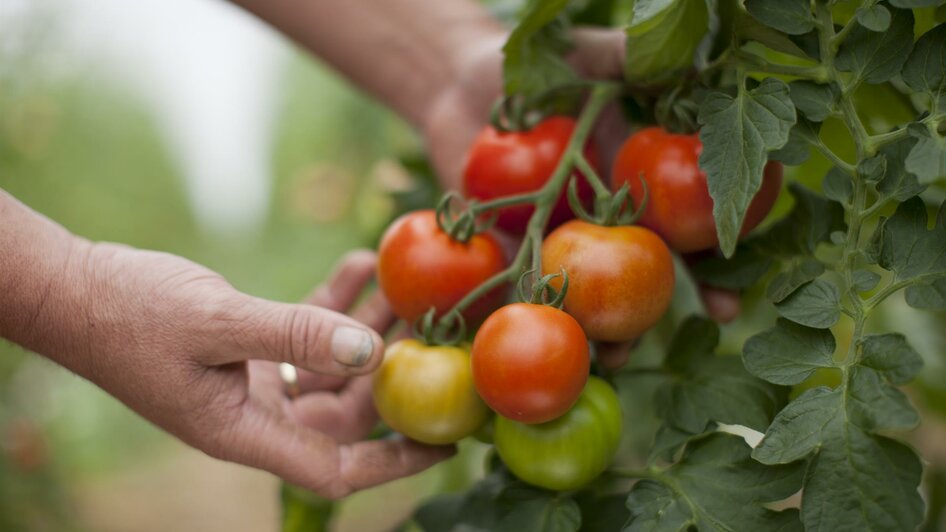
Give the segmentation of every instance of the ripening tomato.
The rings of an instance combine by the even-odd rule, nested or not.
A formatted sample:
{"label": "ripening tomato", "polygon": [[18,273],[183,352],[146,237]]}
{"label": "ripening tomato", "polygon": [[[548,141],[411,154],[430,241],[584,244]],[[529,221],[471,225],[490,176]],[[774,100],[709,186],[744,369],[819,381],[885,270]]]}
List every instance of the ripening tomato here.
{"label": "ripening tomato", "polygon": [[[423,210],[409,213],[399,218],[387,229],[379,244],[378,269],[379,284],[397,316],[410,322],[420,317],[433,306],[441,313],[446,312],[477,286],[505,268],[505,261],[502,249],[496,238],[487,233],[476,234],[466,243],[456,242],[438,227],[434,210]],[[464,314],[467,319],[475,321],[482,318],[502,302],[504,288],[500,287],[472,305]]]}
{"label": "ripening tomato", "polygon": [[516,303],[502,307],[486,319],[475,336],[472,351],[473,374],[477,390],[486,403],[500,415],[525,423],[541,423],[555,418],[565,413],[579,397],[589,375],[590,359],[587,338],[574,318],[561,310],[548,306],[523,303]]}
{"label": "ripening tomato", "polygon": [[[488,125],[475,140],[469,152],[464,172],[463,183],[465,194],[469,197],[485,200],[537,191],[549,180],[566,148],[576,124],[573,119],[561,116],[553,116],[543,120],[531,130],[520,132],[501,132]],[[497,226],[514,234],[523,234],[534,209],[530,204],[500,209]],[[574,216],[568,204],[566,196],[562,194],[552,213],[549,226],[554,227]],[[578,172],[578,196],[589,206],[594,194],[586,181]],[[596,161],[595,148],[590,144],[583,150],[587,159],[594,165]]]}
{"label": "ripening tomato", "polygon": [[497,416],[494,427],[494,437],[496,450],[509,469],[518,477],[528,483],[551,490],[562,491],[580,488],[600,475],[610,464],[618,447],[622,429],[622,415],[619,400],[613,389],[604,381],[596,377],[590,377],[577,403],[564,415],[547,423],[531,425],[520,423]]}
{"label": "ripening tomato", "polygon": [[490,411],[477,393],[473,381],[468,347],[428,346],[414,339],[397,341],[386,349],[384,361],[374,376],[373,389],[374,403],[381,418],[392,428],[410,438],[428,444],[444,444],[456,442],[476,432],[489,419]]}
{"label": "ripening tomato", "polygon": [[[650,127],[633,134],[622,146],[614,163],[612,181],[615,191],[625,183],[629,183],[635,206],[639,206],[645,193],[640,181],[641,175],[647,184],[648,201],[639,223],[659,233],[672,249],[682,252],[695,252],[719,246],[716,227],[712,212],[713,202],[709,193],[706,174],[698,167],[698,158],[703,148],[698,134],[684,135],[669,133],[658,127]],[[769,162],[765,167],[761,188],[748,207],[741,232],[743,236],[757,226],[771,210],[780,192],[783,168],[780,162]]]}
{"label": "ripening tomato", "polygon": [[[563,308],[580,323],[589,339],[616,342],[634,339],[656,324],[666,311],[671,301],[675,277],[672,256],[665,243],[655,233],[644,227],[634,226],[605,227],[574,219],[556,229],[545,240],[542,247],[542,266],[544,274],[559,273],[563,268],[570,279]],[[559,278],[552,280],[552,285],[560,288],[563,281]]]}

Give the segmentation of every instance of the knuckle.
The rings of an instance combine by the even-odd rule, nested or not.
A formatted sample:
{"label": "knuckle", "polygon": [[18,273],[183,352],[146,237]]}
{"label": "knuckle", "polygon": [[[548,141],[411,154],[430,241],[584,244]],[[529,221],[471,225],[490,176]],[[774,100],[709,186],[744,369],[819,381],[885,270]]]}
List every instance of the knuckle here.
{"label": "knuckle", "polygon": [[286,326],[285,343],[283,347],[284,353],[287,353],[292,363],[299,366],[312,369],[317,368],[319,364],[319,355],[320,347],[327,334],[327,327],[324,320],[320,320],[314,312],[309,312],[297,309],[289,312]]}

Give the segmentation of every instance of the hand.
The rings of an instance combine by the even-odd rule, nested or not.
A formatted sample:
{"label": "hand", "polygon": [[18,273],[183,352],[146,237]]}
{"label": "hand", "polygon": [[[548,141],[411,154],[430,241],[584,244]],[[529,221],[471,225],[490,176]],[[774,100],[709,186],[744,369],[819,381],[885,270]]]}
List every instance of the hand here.
{"label": "hand", "polygon": [[[211,456],[266,470],[330,499],[418,472],[453,454],[453,447],[430,447],[403,439],[363,441],[377,421],[371,398],[370,373],[382,360],[383,341],[375,330],[383,332],[395,321],[385,301],[377,291],[353,310],[351,319],[335,312],[350,308],[374,274],[375,258],[369,251],[348,254],[328,283],[317,289],[307,302],[318,306],[276,303],[241,294],[213,272],[178,257],[102,244],[91,247],[86,260],[86,315],[82,324],[88,332],[87,351],[73,354],[72,367],[154,423]],[[286,398],[277,370],[279,361],[300,367],[301,395],[295,399]]]}
{"label": "hand", "polygon": [[[502,93],[502,46],[508,34],[495,31],[469,42],[464,49],[456,51],[457,77],[433,102],[422,128],[431,159],[445,188],[460,190],[462,183],[462,174],[467,152],[474,139],[487,124],[493,104]],[[589,28],[577,28],[572,34],[575,47],[568,58],[572,66],[584,77],[595,79],[619,79],[623,73],[624,49],[624,35],[620,30]],[[602,160],[602,168],[608,169],[616,151],[628,134],[628,127],[615,105],[599,118],[594,135]]]}

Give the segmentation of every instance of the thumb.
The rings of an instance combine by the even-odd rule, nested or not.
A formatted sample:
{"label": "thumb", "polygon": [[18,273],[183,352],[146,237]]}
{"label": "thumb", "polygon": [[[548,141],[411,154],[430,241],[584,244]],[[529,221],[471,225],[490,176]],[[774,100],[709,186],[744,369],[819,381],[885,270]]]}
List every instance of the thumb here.
{"label": "thumb", "polygon": [[229,305],[225,316],[215,318],[227,324],[223,337],[216,335],[214,347],[206,350],[203,362],[209,365],[219,365],[251,359],[258,359],[289,363],[295,366],[315,372],[345,376],[369,373],[376,368],[383,358],[383,340],[375,331],[347,316],[319,307],[309,305],[278,303],[242,295],[235,304]]}

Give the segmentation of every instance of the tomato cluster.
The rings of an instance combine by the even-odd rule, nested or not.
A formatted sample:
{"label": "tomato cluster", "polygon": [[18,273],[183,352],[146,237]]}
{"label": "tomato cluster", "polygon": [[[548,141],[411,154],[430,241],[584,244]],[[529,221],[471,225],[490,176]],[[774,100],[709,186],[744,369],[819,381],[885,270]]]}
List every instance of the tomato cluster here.
{"label": "tomato cluster", "polygon": [[[676,278],[671,250],[682,252],[703,251],[718,245],[705,173],[697,166],[701,145],[697,135],[674,135],[654,127],[633,134],[620,150],[612,173],[615,192],[628,183],[631,209],[642,207],[645,185],[649,198],[638,225],[605,225],[575,219],[564,197],[558,197],[548,219],[552,230],[537,249],[543,271],[530,274],[539,287],[537,294],[562,293],[561,308],[539,301],[500,305],[506,292],[501,282],[468,307],[464,297],[485,281],[510,274],[497,240],[488,232],[476,234],[465,242],[454,241],[441,227],[434,211],[413,212],[394,222],[380,242],[379,281],[397,316],[412,322],[432,309],[440,317],[460,303],[467,323],[483,320],[470,346],[449,347],[405,340],[392,344],[375,379],[374,396],[379,414],[392,428],[418,441],[434,444],[450,443],[482,431],[493,410],[497,414],[489,427],[499,456],[511,471],[526,482],[552,490],[577,489],[595,478],[609,465],[618,446],[623,418],[616,392],[604,381],[591,375],[590,341],[627,342],[638,338],[659,321],[669,307]],[[527,132],[502,132],[487,127],[473,145],[463,178],[467,195],[483,201],[541,191],[550,180],[576,126],[571,119],[552,116]],[[743,232],[753,229],[770,210],[781,185],[781,166],[774,162],[766,168],[762,189],[749,208]],[[536,208],[532,205],[501,206],[496,220],[501,231],[521,235]],[[590,197],[588,184],[576,191],[579,204]],[[585,146],[583,156],[592,163],[596,160],[594,146]]]}

